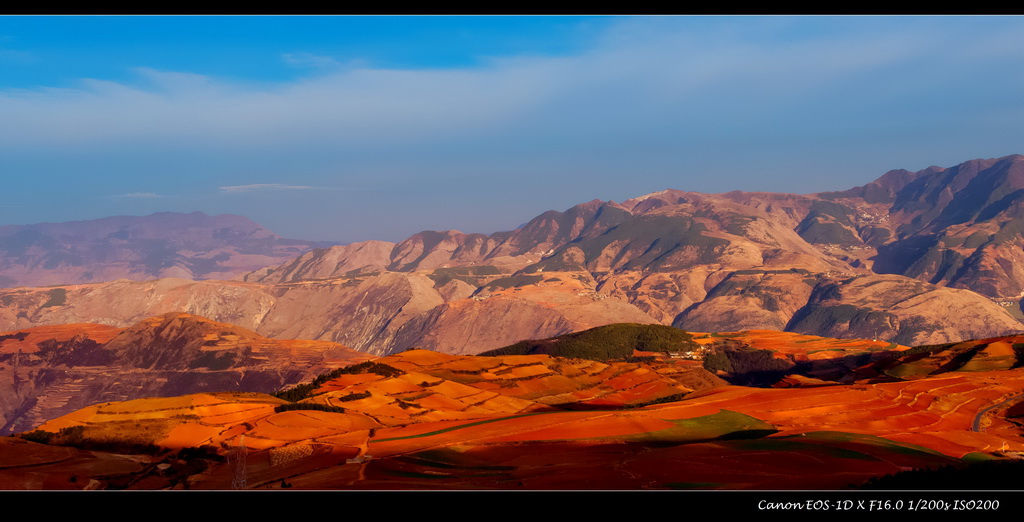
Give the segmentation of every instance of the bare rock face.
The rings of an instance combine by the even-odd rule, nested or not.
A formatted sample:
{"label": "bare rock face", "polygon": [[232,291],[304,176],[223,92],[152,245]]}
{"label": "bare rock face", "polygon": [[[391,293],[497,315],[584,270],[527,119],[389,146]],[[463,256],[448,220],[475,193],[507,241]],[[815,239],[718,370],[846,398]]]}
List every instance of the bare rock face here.
{"label": "bare rock face", "polygon": [[731,272],[724,280],[713,287],[704,300],[688,309],[675,318],[673,326],[690,330],[714,332],[748,330],[784,330],[795,313],[807,303],[818,280],[805,269],[765,271],[752,270]]}
{"label": "bare rock face", "polygon": [[450,264],[458,264],[474,261],[485,257],[489,249],[489,238],[482,234],[466,234],[456,231],[435,232],[425,231],[414,235],[396,245],[392,254],[392,262],[388,265],[388,269],[401,272],[432,269]]}
{"label": "bare rock face", "polygon": [[661,324],[671,324],[677,316],[693,305],[704,300],[708,291],[708,283],[727,275],[714,267],[702,266],[690,270],[664,273],[657,272],[646,274],[642,271],[626,271],[607,275],[597,288],[598,291],[624,300],[632,304]]}
{"label": "bare rock face", "polygon": [[1024,156],[1014,155],[996,159],[972,160],[950,168],[934,167],[903,176],[901,188],[894,191],[893,203],[889,209],[890,221],[896,225],[893,240],[879,246],[875,272],[896,273],[942,285],[970,289],[993,298],[1009,298],[1024,295],[1024,273],[1014,265],[1020,261],[1024,229]]}
{"label": "bare rock face", "polygon": [[1002,242],[994,240],[970,253],[966,258],[958,272],[948,279],[947,286],[971,290],[990,297],[1018,298],[1024,291],[1024,237],[1016,237]]}
{"label": "bare rock face", "polygon": [[267,283],[285,283],[306,280],[327,279],[341,277],[349,273],[382,271],[386,265],[390,264],[394,243],[383,241],[366,241],[342,246],[333,246],[326,249],[317,249],[276,267],[266,267],[245,275],[243,280]]}
{"label": "bare rock face", "polygon": [[443,283],[436,283],[435,288],[441,296],[446,302],[469,298],[477,291],[477,287],[459,279],[452,279]]}
{"label": "bare rock face", "polygon": [[423,348],[450,354],[471,355],[502,346],[505,339],[524,339],[570,332],[575,330],[573,323],[557,312],[527,300],[511,298],[493,298],[485,301],[467,301],[445,304],[404,324],[396,336],[396,341],[389,351],[398,352],[413,348]]}
{"label": "bare rock face", "polygon": [[230,215],[208,216],[198,212],[187,214],[164,212],[142,217],[120,216],[87,221],[0,226],[0,287],[56,285],[108,281],[122,278],[137,280],[174,277],[197,279],[223,279],[235,277],[266,265],[282,262],[314,247],[314,242],[284,239],[243,217]]}
{"label": "bare rock face", "polygon": [[593,280],[570,273],[549,273],[541,277],[521,279],[517,282],[507,281],[508,287],[500,279],[471,298],[449,302],[407,322],[402,326],[387,353],[393,353],[412,348],[423,348],[445,353],[471,355],[483,352],[525,339],[549,337],[602,325],[620,322],[657,323],[650,316],[626,301],[595,291]]}
{"label": "bare rock face", "polygon": [[912,346],[917,345],[943,343],[975,338],[992,337],[993,332],[1015,333],[1022,330],[1022,325],[1000,306],[976,293],[965,290],[940,287],[915,280],[892,275],[872,275],[819,284],[815,289],[806,306],[797,312],[786,328],[787,331],[848,338],[875,338]]}
{"label": "bare rock face", "polygon": [[302,284],[275,288],[278,298],[256,330],[262,334],[277,338],[306,338],[330,340],[342,343],[362,351],[379,354],[390,346],[399,328],[406,322],[417,316],[443,304],[444,300],[434,287],[433,281],[421,274],[385,272],[380,274],[321,284]]}
{"label": "bare rock face", "polygon": [[338,367],[367,360],[371,357],[336,343],[321,341],[286,341],[269,339],[240,327],[182,313],[169,313],[146,319],[126,329],[94,324],[78,324],[33,328],[0,333],[0,385],[7,391],[0,395],[0,434],[24,431],[45,421],[95,403],[147,397],[164,397],[208,391],[246,391],[267,393],[311,379],[316,375]]}
{"label": "bare rock face", "polygon": [[193,281],[182,279],[161,279],[150,281],[137,281],[121,280],[106,283],[45,288],[25,288],[1,290],[0,305],[0,329],[10,330],[48,324],[60,324],[89,322],[127,327],[149,317],[170,312],[182,311],[253,329],[261,323],[276,300],[266,286],[226,281]]}

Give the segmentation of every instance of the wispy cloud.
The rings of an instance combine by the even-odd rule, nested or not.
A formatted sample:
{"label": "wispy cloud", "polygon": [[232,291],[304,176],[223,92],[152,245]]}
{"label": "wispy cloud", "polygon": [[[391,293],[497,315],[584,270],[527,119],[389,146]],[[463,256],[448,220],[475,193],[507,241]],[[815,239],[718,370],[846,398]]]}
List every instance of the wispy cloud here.
{"label": "wispy cloud", "polygon": [[260,191],[304,190],[311,189],[315,187],[307,186],[278,184],[254,184],[230,186],[223,186],[218,188],[222,193],[229,194],[238,193]]}
{"label": "wispy cloud", "polygon": [[[0,142],[112,143],[173,138],[176,145],[321,146],[336,143],[385,149],[407,143],[456,142],[485,135],[504,140],[534,140],[533,131],[548,129],[547,135],[603,136],[610,142],[642,132],[663,134],[666,125],[689,128],[694,135],[707,130],[707,124],[764,131],[772,117],[824,118],[827,113],[891,115],[886,107],[922,104],[921,90],[927,85],[980,93],[997,85],[969,85],[970,73],[950,78],[948,71],[978,69],[985,60],[1024,61],[1024,35],[1017,26],[994,22],[982,39],[959,40],[954,46],[934,26],[944,20],[877,31],[867,40],[855,27],[798,38],[788,37],[784,19],[776,30],[745,37],[740,21],[679,28],[675,19],[628,19],[591,51],[568,57],[511,57],[491,60],[483,67],[455,69],[384,69],[344,67],[322,76],[271,85],[234,83],[197,74],[138,68],[140,83],[85,80],[77,91],[39,89],[35,94],[0,92]],[[281,55],[287,64],[330,69],[340,64],[332,57],[298,52]],[[936,100],[923,110],[945,111],[949,104]],[[984,28],[987,19],[956,20]],[[1001,43],[995,51],[989,41]],[[732,117],[752,119],[748,124]]]}
{"label": "wispy cloud", "polygon": [[0,48],[0,60],[14,62],[27,63],[35,60],[34,54],[29,52],[9,49]]}
{"label": "wispy cloud", "polygon": [[341,62],[329,56],[322,56],[304,52],[296,53],[285,53],[281,55],[283,61],[290,66],[295,67],[306,67],[322,69],[336,68],[342,66]]}
{"label": "wispy cloud", "polygon": [[[892,168],[915,169],[1019,152],[1024,123],[1024,17],[625,17],[602,25],[603,35],[571,53],[498,56],[475,61],[473,66],[385,68],[305,51],[269,55],[277,69],[310,68],[277,81],[272,75],[232,78],[140,67],[126,80],[109,73],[71,85],[0,90],[0,156],[19,165],[38,165],[39,180],[49,172],[90,170],[96,176],[141,169],[163,181],[158,190],[172,195],[196,186],[201,194],[164,197],[218,210],[235,205],[237,212],[268,212],[237,195],[286,191],[312,201],[330,187],[373,187],[388,203],[366,197],[345,204],[304,205],[299,212],[381,212],[378,224],[398,220],[403,211],[418,228],[427,213],[460,213],[475,201],[488,201],[488,213],[501,201],[509,209],[508,223],[521,222],[521,204],[567,209],[580,198],[624,198],[668,188],[703,191],[754,190],[794,191],[843,190]],[[136,180],[126,177],[102,186],[131,187]],[[482,213],[465,210],[467,222],[476,227]],[[856,183],[828,179],[853,173]],[[464,226],[454,220],[430,226]],[[135,202],[154,197],[138,191]],[[280,183],[235,184],[269,179]],[[82,181],[79,190],[98,190]],[[65,158],[87,159],[71,166]]]}
{"label": "wispy cloud", "polygon": [[158,198],[163,197],[157,193],[149,192],[133,192],[131,193],[120,194],[116,197],[131,198]]}

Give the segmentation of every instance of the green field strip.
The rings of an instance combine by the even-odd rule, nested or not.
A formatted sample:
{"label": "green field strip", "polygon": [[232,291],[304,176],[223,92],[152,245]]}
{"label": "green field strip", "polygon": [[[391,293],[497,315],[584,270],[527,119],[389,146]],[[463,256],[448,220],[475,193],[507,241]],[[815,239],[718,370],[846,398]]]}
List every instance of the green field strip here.
{"label": "green field strip", "polygon": [[[661,419],[675,424],[670,428],[650,432],[610,437],[615,439],[634,442],[664,442],[685,443],[702,442],[719,439],[734,439],[748,437],[763,437],[777,432],[774,426],[755,418],[736,412],[722,409],[719,413],[686,419]],[[609,439],[609,437],[596,437],[591,440]]]}
{"label": "green field strip", "polygon": [[948,457],[944,454],[930,448],[904,442],[900,442],[873,435],[831,431],[819,431],[817,432],[808,432],[803,435],[792,435],[783,437],[779,439],[799,438],[811,442],[821,442],[830,444],[837,443],[855,443],[884,449],[896,453],[907,455],[916,455],[925,454],[942,457]]}
{"label": "green field strip", "polygon": [[370,440],[371,443],[380,442],[386,442],[427,437],[467,428],[480,425],[538,415],[543,415],[555,413],[566,413],[562,411],[551,411],[549,412],[538,412],[491,419],[487,419],[433,431],[422,434],[382,439]]}

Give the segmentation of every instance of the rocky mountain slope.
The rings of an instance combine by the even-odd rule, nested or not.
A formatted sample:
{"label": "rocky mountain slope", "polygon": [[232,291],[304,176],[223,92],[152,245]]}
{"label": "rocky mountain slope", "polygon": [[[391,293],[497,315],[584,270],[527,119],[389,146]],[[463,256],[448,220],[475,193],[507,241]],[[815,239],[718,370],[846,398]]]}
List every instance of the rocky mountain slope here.
{"label": "rocky mountain slope", "polygon": [[84,221],[0,226],[0,287],[54,285],[109,281],[117,279],[145,280],[166,277],[181,277],[195,279],[226,279],[261,267],[290,259],[314,247],[314,242],[284,239],[244,217],[231,215],[209,216],[199,212],[187,214],[164,212],[141,217],[121,216]]}
{"label": "rocky mountain slope", "polygon": [[912,345],[994,336],[1024,330],[1020,305],[1024,284],[1017,258],[1024,248],[1024,156],[1017,155],[913,172],[891,171],[870,184],[845,191],[805,195],[734,192],[708,195],[668,189],[621,202],[593,200],[562,212],[548,211],[515,230],[488,235],[425,231],[396,244],[373,241],[310,251],[281,264],[249,272],[241,281],[192,281],[177,279],[0,291],[0,329],[88,321],[125,327],[152,314],[183,311],[241,325],[267,337],[329,340],[382,356],[415,347],[457,354],[478,353],[529,338],[543,338],[616,322],[657,323],[698,331],[769,329],[853,338],[872,338]]}

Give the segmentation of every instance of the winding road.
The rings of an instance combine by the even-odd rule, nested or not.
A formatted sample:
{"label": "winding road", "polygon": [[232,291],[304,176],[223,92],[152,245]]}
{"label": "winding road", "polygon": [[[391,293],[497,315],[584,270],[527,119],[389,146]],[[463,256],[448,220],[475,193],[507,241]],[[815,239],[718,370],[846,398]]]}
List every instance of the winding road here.
{"label": "winding road", "polygon": [[1000,407],[1008,403],[1024,398],[1024,393],[1015,395],[987,407],[979,411],[975,416],[973,421],[972,430],[975,432],[981,432],[980,424],[984,415],[993,409]]}

